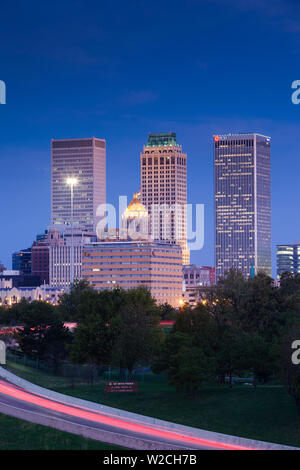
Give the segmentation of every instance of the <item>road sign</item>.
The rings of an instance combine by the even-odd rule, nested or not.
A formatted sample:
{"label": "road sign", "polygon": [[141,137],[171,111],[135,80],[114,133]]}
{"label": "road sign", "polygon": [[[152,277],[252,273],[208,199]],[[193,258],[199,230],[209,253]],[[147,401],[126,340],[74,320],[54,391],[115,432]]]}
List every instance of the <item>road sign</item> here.
{"label": "road sign", "polygon": [[138,393],[138,383],[136,382],[107,382],[105,385],[105,390],[107,396],[108,393],[115,392],[133,392]]}

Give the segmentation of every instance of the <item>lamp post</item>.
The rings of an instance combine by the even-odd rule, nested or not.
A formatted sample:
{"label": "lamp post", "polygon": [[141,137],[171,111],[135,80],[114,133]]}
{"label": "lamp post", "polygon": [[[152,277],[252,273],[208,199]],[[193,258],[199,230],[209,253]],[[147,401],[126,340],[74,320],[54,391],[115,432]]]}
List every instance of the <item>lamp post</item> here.
{"label": "lamp post", "polygon": [[70,186],[71,196],[71,242],[70,263],[70,286],[73,284],[74,280],[74,247],[73,228],[74,208],[74,188],[78,183],[78,179],[74,177],[68,177],[66,181],[67,185]]}

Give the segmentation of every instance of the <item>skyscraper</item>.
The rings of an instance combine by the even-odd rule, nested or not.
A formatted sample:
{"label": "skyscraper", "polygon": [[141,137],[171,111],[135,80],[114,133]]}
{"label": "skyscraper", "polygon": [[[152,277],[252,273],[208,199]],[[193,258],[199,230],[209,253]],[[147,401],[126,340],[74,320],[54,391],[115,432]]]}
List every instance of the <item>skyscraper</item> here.
{"label": "skyscraper", "polygon": [[262,271],[271,276],[271,207],[270,184],[270,138],[256,133],[249,134],[233,134],[214,136],[214,184],[215,206],[215,249],[216,279],[224,275],[231,267],[241,270],[247,278],[251,271]]}
{"label": "skyscraper", "polygon": [[150,216],[150,233],[153,240],[179,244],[182,250],[183,264],[189,264],[189,252],[187,248],[187,217],[186,213],[187,195],[187,155],[182,152],[182,147],[177,143],[176,133],[172,132],[167,133],[149,134],[148,140],[147,144],[143,147],[143,151],[140,156],[141,164],[141,201],[147,209]]}
{"label": "skyscraper", "polygon": [[51,209],[52,213],[52,225],[71,225],[71,208],[70,187],[67,186],[66,179],[71,177],[77,179],[78,183],[74,189],[74,226],[80,226],[86,229],[95,231],[98,220],[96,216],[97,207],[101,204],[106,204],[106,143],[104,139],[92,138],[56,140],[52,139],[51,145],[52,167]]}
{"label": "skyscraper", "polygon": [[300,274],[300,242],[296,242],[293,244],[281,245],[277,245],[277,278],[279,279],[284,272],[289,272],[293,274]]}

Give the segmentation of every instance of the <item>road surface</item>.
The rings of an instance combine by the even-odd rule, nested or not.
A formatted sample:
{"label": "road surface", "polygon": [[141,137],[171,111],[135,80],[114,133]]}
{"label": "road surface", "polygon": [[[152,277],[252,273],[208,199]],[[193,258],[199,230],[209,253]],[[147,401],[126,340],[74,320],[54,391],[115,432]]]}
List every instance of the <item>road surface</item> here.
{"label": "road surface", "polygon": [[95,430],[112,432],[128,437],[132,437],[145,440],[145,444],[147,449],[147,442],[152,445],[148,448],[153,448],[153,444],[158,443],[166,448],[190,449],[241,450],[249,450],[250,447],[229,444],[201,438],[198,434],[200,430],[182,432],[166,425],[155,425],[137,418],[124,418],[108,412],[101,412],[80,406],[67,404],[61,401],[57,401],[43,395],[36,394],[3,380],[0,380],[0,402],[2,413],[5,407],[17,409],[22,412],[28,411],[43,416],[50,416],[53,418],[66,423],[71,423],[79,428],[83,426],[87,426]]}

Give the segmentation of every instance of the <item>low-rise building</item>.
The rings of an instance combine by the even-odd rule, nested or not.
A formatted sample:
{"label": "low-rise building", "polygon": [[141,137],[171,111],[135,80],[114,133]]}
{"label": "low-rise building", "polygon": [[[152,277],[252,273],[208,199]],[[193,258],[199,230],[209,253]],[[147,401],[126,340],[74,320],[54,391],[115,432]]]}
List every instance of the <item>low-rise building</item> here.
{"label": "low-rise building", "polygon": [[200,290],[199,287],[194,286],[192,287],[188,287],[184,289],[182,293],[182,297],[185,303],[189,304],[191,307],[195,307],[201,300]]}
{"label": "low-rise building", "polygon": [[215,285],[215,267],[203,266],[198,267],[194,264],[189,265],[183,265],[183,283],[184,287],[188,287],[199,286],[201,287]]}
{"label": "low-rise building", "polygon": [[82,277],[88,280],[96,290],[113,289],[118,286],[124,289],[137,288],[135,287],[144,286],[148,288],[153,296],[159,304],[167,302],[175,307],[179,307],[182,294],[182,253],[179,245],[172,245],[164,242],[142,241],[117,241],[113,242],[93,243],[85,245],[83,252],[82,263]]}
{"label": "low-rise building", "polygon": [[24,287],[38,287],[40,284],[40,277],[36,275],[31,275],[20,273],[20,271],[12,270],[4,270],[0,275],[0,288],[10,288],[17,287],[15,288]]}
{"label": "low-rise building", "polygon": [[19,302],[24,299],[29,302],[36,301],[44,301],[56,305],[59,299],[59,296],[63,294],[64,290],[60,289],[52,288],[48,286],[41,286],[39,287],[18,287],[8,288],[0,288],[0,305],[9,306]]}

